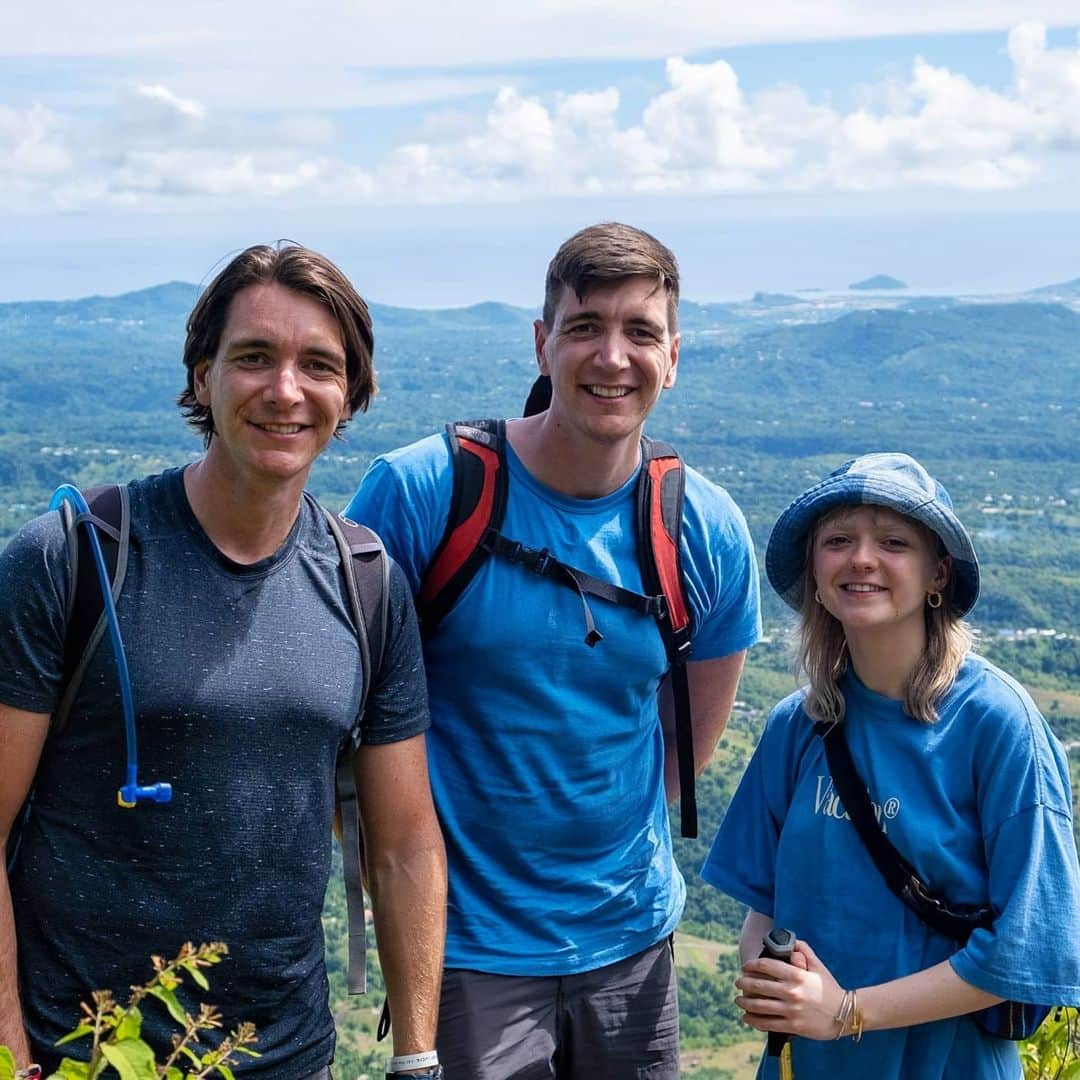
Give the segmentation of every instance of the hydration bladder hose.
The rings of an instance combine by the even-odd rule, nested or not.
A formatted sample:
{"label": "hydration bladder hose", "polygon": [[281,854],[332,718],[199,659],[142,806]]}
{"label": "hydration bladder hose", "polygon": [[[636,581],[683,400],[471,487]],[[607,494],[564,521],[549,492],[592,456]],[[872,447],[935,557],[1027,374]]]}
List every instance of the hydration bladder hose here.
{"label": "hydration bladder hose", "polygon": [[76,511],[75,525],[85,525],[101,590],[104,612],[110,637],[121,695],[125,726],[126,746],[126,781],[117,794],[118,804],[124,808],[134,808],[139,801],[170,802],[172,797],[172,786],[165,782],[143,785],[138,784],[137,737],[131,683],[108,573],[96,527],[85,499],[80,491],[71,484],[63,484],[54,492],[49,505],[50,510],[59,509],[62,503],[69,502]]}

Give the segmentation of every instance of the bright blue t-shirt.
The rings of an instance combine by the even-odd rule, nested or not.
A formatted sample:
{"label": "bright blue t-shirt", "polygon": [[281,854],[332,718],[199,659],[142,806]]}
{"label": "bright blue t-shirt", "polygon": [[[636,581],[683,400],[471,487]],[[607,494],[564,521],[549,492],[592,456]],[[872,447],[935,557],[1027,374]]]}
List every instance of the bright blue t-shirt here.
{"label": "bright blue t-shirt", "polygon": [[[448,849],[450,887],[446,964],[499,974],[556,975],[591,970],[637,953],[670,933],[681,915],[686,888],[673,859],[664,788],[664,750],[656,692],[669,663],[654,618],[589,597],[590,608],[604,640],[588,648],[581,599],[569,589],[494,556],[485,563],[425,647],[432,725],[428,741],[432,785]],[[695,626],[692,660],[715,658],[742,651],[756,640],[760,631],[756,564],[743,517],[727,494],[688,468],[681,551]],[[604,580],[642,592],[635,533],[635,476],[608,496],[587,500],[568,498],[534,480],[508,445],[509,492],[502,534],[532,547],[546,547],[560,560]],[[451,499],[452,472],[446,436],[434,436],[374,461],[345,515],[375,528],[415,589],[444,533]]]}
{"label": "bright blue t-shirt", "polygon": [[[1080,1003],[1080,874],[1072,829],[1072,808],[1066,756],[1031,699],[1016,682],[980,657],[966,658],[954,684],[938,705],[940,720],[925,725],[905,714],[900,703],[871,692],[852,673],[844,677],[845,730],[853,759],[888,836],[930,887],[956,908],[991,906],[996,913],[993,928],[975,930],[964,947],[926,927],[888,888],[837,799],[821,742],[803,708],[801,690],[775,708],[720,828],[701,874],[707,881],[807,940],[841,985],[850,989],[879,984],[926,968],[948,958],[961,978],[989,993],[1030,1003]],[[1019,1078],[1017,1044],[984,1035],[968,1017],[961,1017],[907,1028],[866,1033],[861,1042],[793,1040],[794,1075],[827,1076],[832,1080],[910,1080]],[[775,1077],[776,1058],[764,1060],[758,1076]]]}

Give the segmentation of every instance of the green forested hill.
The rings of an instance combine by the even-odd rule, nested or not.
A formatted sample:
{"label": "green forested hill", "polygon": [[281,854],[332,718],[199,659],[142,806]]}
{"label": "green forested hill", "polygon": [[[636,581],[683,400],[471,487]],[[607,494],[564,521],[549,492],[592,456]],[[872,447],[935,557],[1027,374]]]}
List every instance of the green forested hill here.
{"label": "green forested hill", "polygon": [[[908,449],[948,485],[975,537],[984,568],[984,593],[974,613],[986,651],[1029,686],[1062,739],[1080,744],[1080,629],[1075,600],[1080,579],[1080,449],[1076,435],[1080,338],[1080,314],[1056,303],[969,304],[945,297],[843,302],[761,294],[742,304],[682,304],[683,348],[677,385],[663,400],[649,429],[677,444],[689,462],[729,490],[746,513],[760,551],[776,515],[791,498],[849,456],[875,449]],[[44,506],[57,483],[125,479],[189,459],[201,449],[173,404],[185,381],[181,358],[185,321],[198,289],[172,283],[125,296],[52,303],[0,304],[0,542]],[[332,506],[345,503],[371,457],[465,416],[517,414],[532,378],[532,312],[496,303],[449,311],[421,311],[373,306],[381,393],[368,414],[357,417],[314,469],[311,487]],[[794,687],[782,634],[788,615],[766,590],[766,621],[773,640],[753,650],[727,736],[699,790],[702,840],[675,842],[688,884],[687,929],[705,937],[731,941],[742,916],[737,906],[701,883],[695,874],[769,706]],[[326,907],[328,949],[342,1040],[339,1058],[343,1075],[358,1076],[370,1057],[371,1006],[350,1010],[341,989],[344,900],[335,882]],[[735,1040],[727,960],[720,972],[696,970],[682,981],[686,1031]]]}
{"label": "green forested hill", "polygon": [[[661,403],[651,429],[675,440],[691,463],[728,488],[743,507],[760,544],[779,509],[804,486],[849,456],[875,448],[908,448],[947,482],[965,518],[978,532],[989,584],[977,615],[993,625],[1075,627],[1070,590],[1077,584],[1078,548],[1076,417],[1080,315],[1059,303],[962,304],[948,298],[880,308],[799,302],[763,303],[683,306],[684,343],[678,385]],[[43,504],[55,483],[125,477],[189,458],[200,449],[172,404],[184,381],[180,360],[185,320],[197,288],[175,282],[122,297],[0,306],[0,539]],[[462,416],[517,412],[532,375],[531,312],[494,303],[447,311],[419,311],[373,306],[381,394],[368,414],[353,420],[344,443],[334,444],[313,475],[313,487],[333,503],[349,496],[369,458]]]}

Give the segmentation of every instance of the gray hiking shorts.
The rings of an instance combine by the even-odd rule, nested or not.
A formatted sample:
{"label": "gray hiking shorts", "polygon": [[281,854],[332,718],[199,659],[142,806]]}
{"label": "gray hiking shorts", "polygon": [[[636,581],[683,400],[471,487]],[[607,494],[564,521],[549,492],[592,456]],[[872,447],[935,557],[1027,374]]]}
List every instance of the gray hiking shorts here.
{"label": "gray hiking shorts", "polygon": [[437,1047],[447,1080],[679,1080],[679,1033],[676,979],[671,939],[666,939],[638,954],[593,971],[573,975],[541,977],[497,975],[457,968],[445,969],[442,988]]}

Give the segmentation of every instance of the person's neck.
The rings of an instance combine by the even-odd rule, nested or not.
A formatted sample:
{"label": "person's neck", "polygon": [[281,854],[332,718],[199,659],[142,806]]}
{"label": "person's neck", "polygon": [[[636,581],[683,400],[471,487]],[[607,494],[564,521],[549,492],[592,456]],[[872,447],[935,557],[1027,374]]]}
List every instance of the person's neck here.
{"label": "person's neck", "polygon": [[537,480],[561,494],[580,499],[600,498],[617,490],[636,472],[640,463],[640,430],[631,437],[611,442],[592,439],[551,418],[550,413],[542,414],[511,422],[507,426],[507,440],[527,471]]}
{"label": "person's neck", "polygon": [[221,468],[208,451],[207,456],[187,467],[183,475],[185,492],[194,515],[212,542],[226,557],[240,564],[251,564],[273,555],[287,539],[298,514],[306,475],[270,484],[259,484]]}
{"label": "person's neck", "polygon": [[847,646],[853,669],[860,680],[867,688],[883,696],[896,700],[904,700],[913,674],[926,646],[925,632],[921,627],[903,631],[896,628],[847,635]]}

